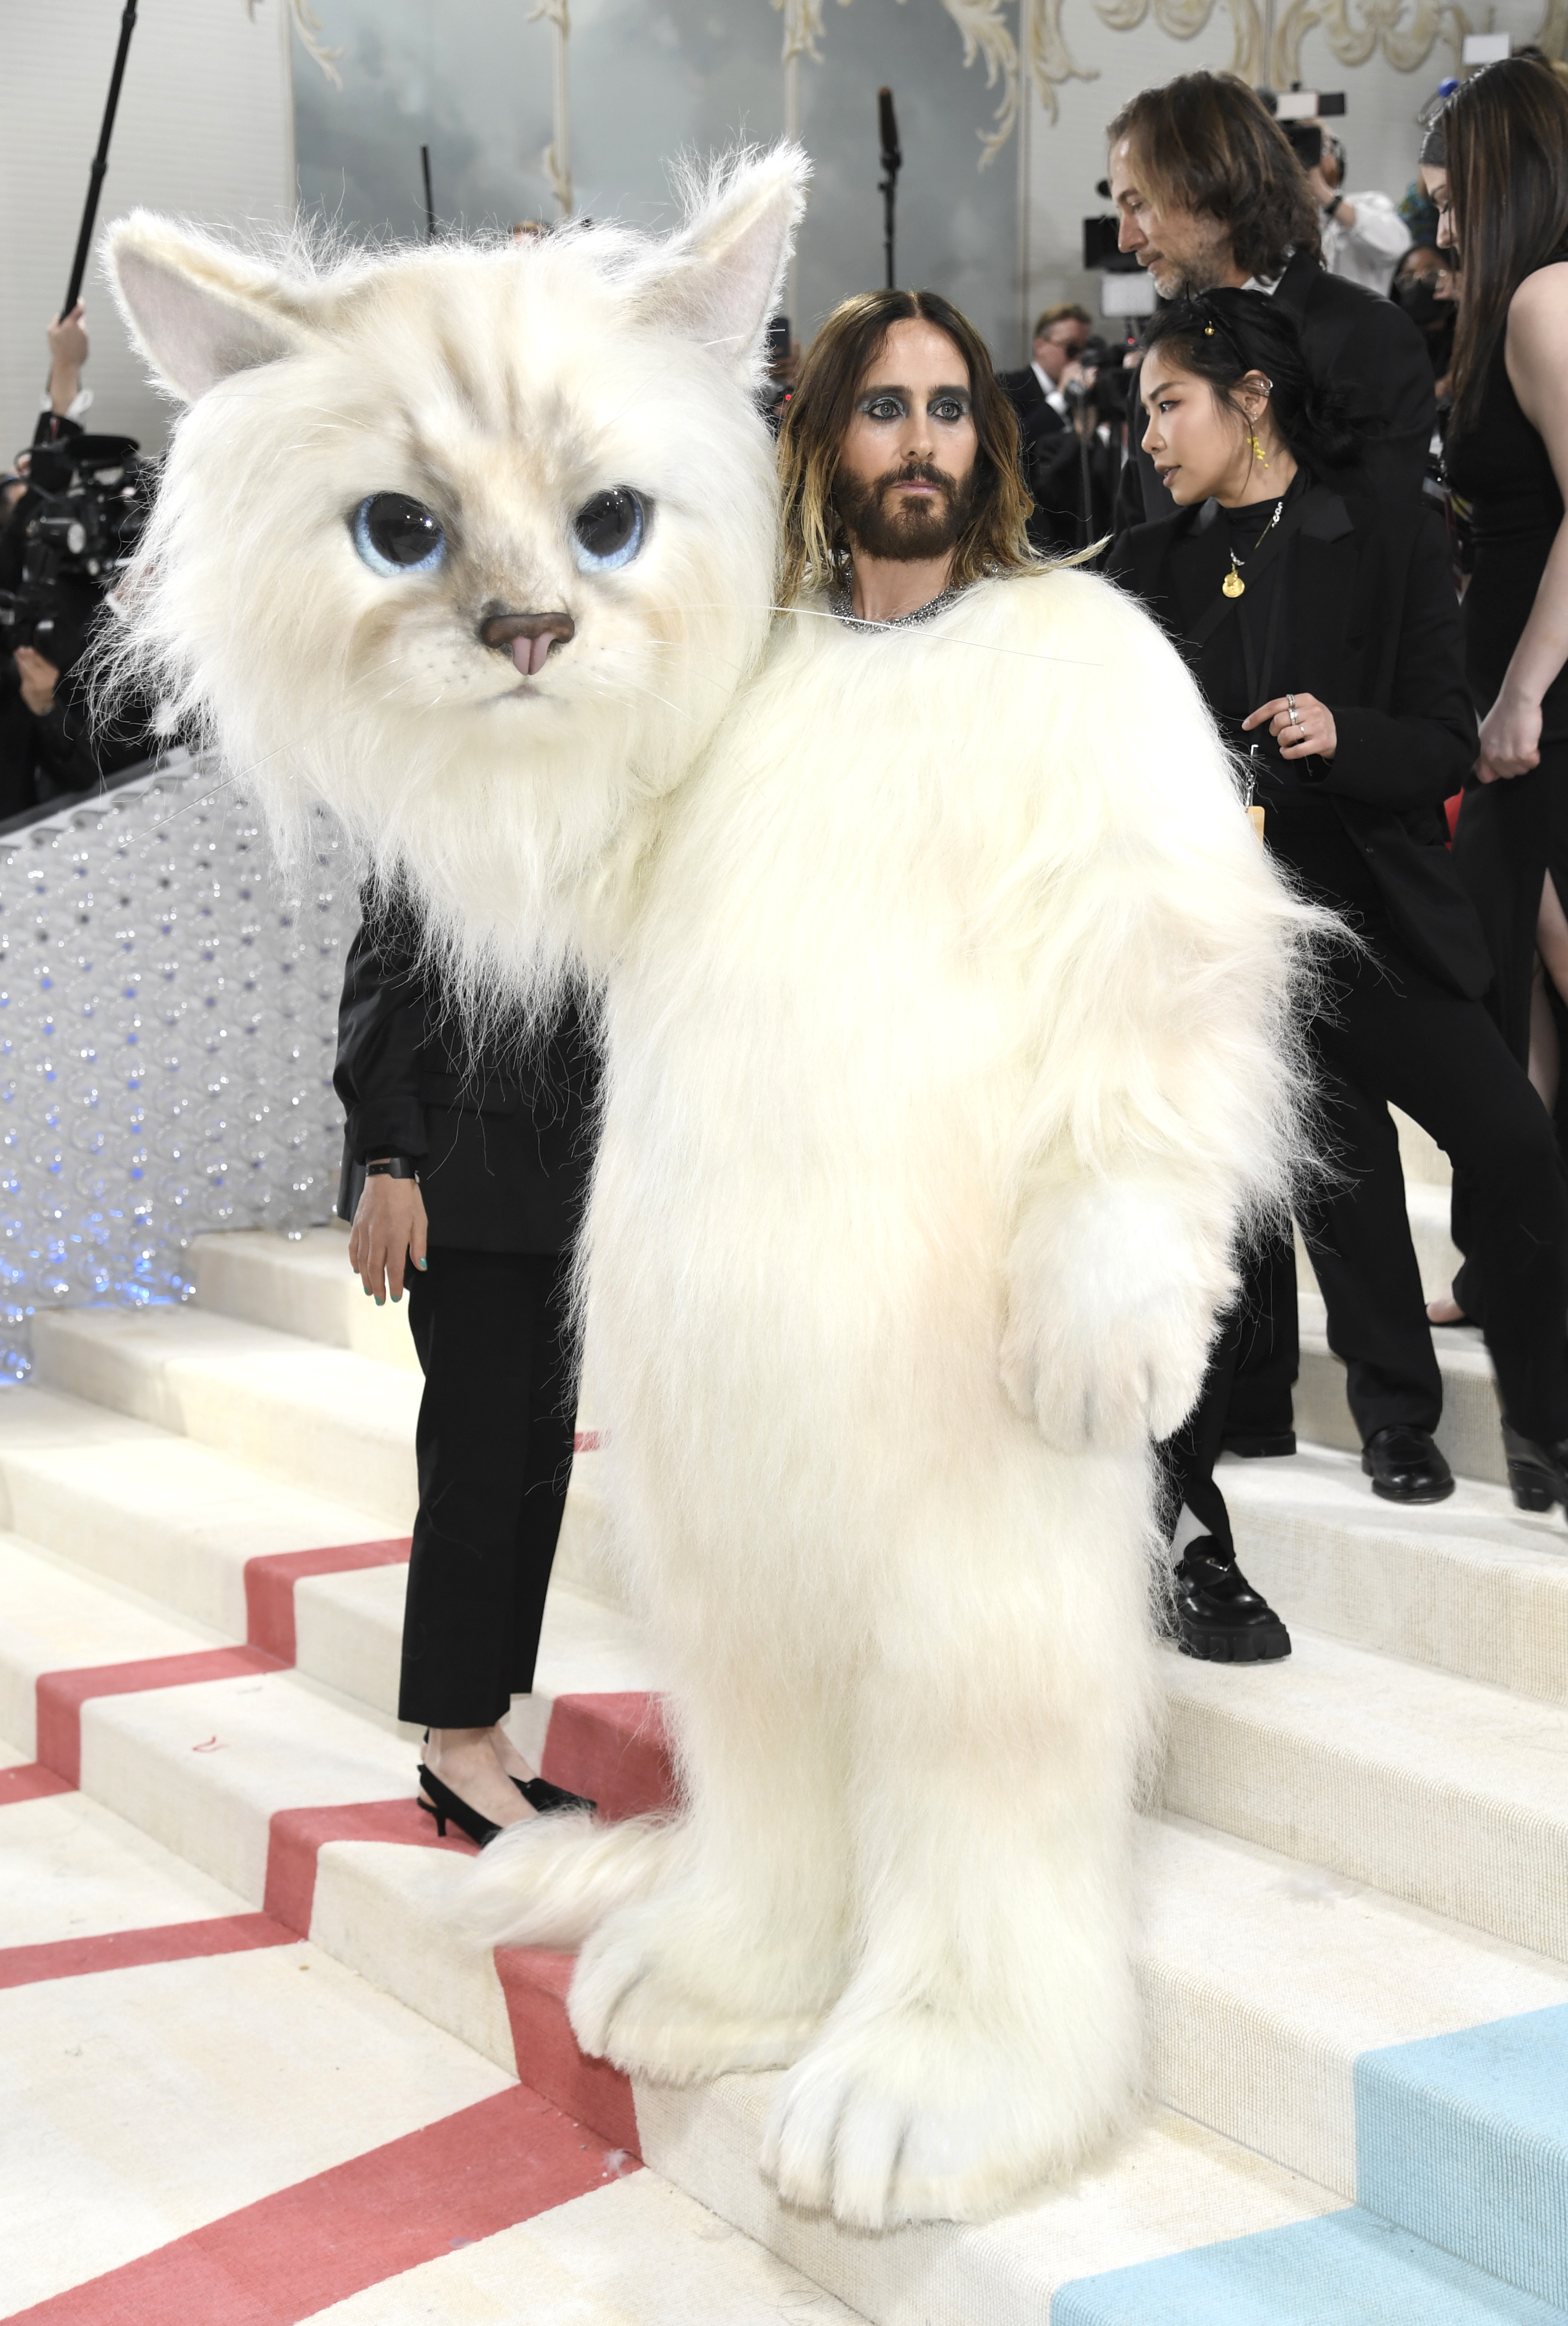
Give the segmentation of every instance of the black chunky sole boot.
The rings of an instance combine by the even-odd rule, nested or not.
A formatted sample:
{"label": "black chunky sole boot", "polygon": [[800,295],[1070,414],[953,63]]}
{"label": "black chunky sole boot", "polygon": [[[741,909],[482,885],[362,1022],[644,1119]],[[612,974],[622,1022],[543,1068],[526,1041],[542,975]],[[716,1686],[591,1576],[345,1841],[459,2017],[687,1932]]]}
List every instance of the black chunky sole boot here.
{"label": "black chunky sole boot", "polygon": [[1228,1557],[1211,1537],[1194,1539],[1173,1570],[1171,1597],[1163,1630],[1184,1653],[1201,1660],[1239,1663],[1284,1660],[1292,1652],[1287,1627],[1241,1573],[1233,1555]]}

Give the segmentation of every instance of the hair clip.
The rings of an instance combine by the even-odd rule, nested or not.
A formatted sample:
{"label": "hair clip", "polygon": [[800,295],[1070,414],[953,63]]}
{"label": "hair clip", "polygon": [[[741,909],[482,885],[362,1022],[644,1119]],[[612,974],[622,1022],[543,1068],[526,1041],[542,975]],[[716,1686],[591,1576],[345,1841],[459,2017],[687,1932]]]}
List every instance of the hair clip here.
{"label": "hair clip", "polygon": [[1204,336],[1214,336],[1215,328],[1212,322],[1205,323],[1204,330]]}

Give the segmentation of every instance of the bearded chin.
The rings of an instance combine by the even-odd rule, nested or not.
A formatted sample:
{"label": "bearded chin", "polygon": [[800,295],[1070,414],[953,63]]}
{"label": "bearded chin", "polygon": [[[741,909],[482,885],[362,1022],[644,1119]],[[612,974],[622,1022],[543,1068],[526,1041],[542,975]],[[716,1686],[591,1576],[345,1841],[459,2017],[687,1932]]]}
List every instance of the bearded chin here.
{"label": "bearded chin", "polygon": [[839,512],[856,548],[865,556],[889,562],[922,562],[949,554],[954,548],[969,519],[972,499],[970,484],[945,486],[938,497],[906,502],[895,511],[888,507],[895,480],[886,478],[861,491],[840,491],[838,499]]}

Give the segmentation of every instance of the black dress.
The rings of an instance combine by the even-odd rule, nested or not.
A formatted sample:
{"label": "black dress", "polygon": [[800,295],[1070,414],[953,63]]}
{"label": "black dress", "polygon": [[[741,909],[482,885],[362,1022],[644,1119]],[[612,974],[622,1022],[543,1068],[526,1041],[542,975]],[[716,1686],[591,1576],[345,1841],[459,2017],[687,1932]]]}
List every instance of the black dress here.
{"label": "black dress", "polygon": [[415,1160],[429,1224],[428,1267],[409,1279],[410,1331],[426,1379],[416,1432],[419,1491],[405,1604],[399,1717],[441,1728],[488,1727],[532,1685],[546,1595],[572,1463],[575,1419],[574,1354],[569,1308],[571,1246],[592,1158],[598,1077],[597,1049],[580,1011],[570,1002],[547,1038],[472,1045],[421,956],[419,925],[404,903],[384,907],[367,891],[364,920],[349,951],[340,1014],[336,1086],[348,1114],[339,1215],[352,1219],[368,1158],[397,1153]]}
{"label": "black dress", "polygon": [[[1530,613],[1563,512],[1563,503],[1544,441],[1520,408],[1507,370],[1505,333],[1492,357],[1474,424],[1448,442],[1447,470],[1452,488],[1471,505],[1476,559],[1462,613],[1467,676],[1479,718],[1491,709]],[[1539,766],[1520,776],[1467,789],[1455,835],[1454,858],[1480,913],[1497,975],[1490,1005],[1507,1041],[1522,1063],[1528,1058],[1530,998],[1543,876],[1550,870],[1560,898],[1568,900],[1568,670],[1565,666],[1544,695]]]}

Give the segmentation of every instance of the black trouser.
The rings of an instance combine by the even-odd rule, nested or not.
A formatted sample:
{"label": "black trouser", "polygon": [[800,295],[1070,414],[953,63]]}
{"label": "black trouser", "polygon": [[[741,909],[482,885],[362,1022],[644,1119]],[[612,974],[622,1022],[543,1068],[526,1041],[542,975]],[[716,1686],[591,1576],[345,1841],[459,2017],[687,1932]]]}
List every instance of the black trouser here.
{"label": "black trouser", "polygon": [[427,1272],[413,1271],[409,1289],[411,1331],[426,1382],[415,1435],[420,1498],[413,1531],[405,1606],[399,1717],[435,1727],[487,1727],[506,1714],[513,1696],[531,1689],[544,1605],[571,1466],[576,1394],[565,1306],[571,1255],[497,1253],[441,1248],[429,1251]]}
{"label": "black trouser", "polygon": [[1299,1372],[1299,1328],[1296,1255],[1290,1224],[1270,1230],[1245,1267],[1246,1288],[1239,1315],[1239,1338],[1223,1428],[1223,1439],[1284,1436],[1293,1430],[1293,1390]]}
{"label": "black trouser", "polygon": [[1467,1179],[1471,1192],[1471,1233],[1488,1287],[1485,1330],[1505,1415],[1526,1436],[1554,1442],[1568,1433],[1568,1193],[1551,1120],[1485,1008],[1441,986],[1406,958],[1387,947],[1334,965],[1331,997],[1311,1029],[1327,1128],[1345,1183],[1318,1195],[1301,1214],[1301,1227],[1326,1302],[1329,1346],[1346,1362],[1348,1402],[1364,1440],[1390,1424],[1434,1429],[1442,1412],[1442,1386],[1411,1238],[1391,1103],[1424,1127]]}
{"label": "black trouser", "polygon": [[[1484,1007],[1452,993],[1387,949],[1336,969],[1328,1013],[1311,1028],[1324,1113],[1341,1180],[1303,1210],[1302,1229],[1326,1301],[1329,1344],[1347,1363],[1349,1403],[1364,1440],[1391,1424],[1437,1427],[1443,1391],[1411,1237],[1391,1103],[1422,1124],[1471,1178],[1472,1224],[1489,1284],[1487,1336],[1507,1417],[1528,1437],[1554,1442],[1568,1432],[1568,1196],[1552,1122]],[[1244,1256],[1242,1293],[1220,1323],[1200,1400],[1183,1428],[1159,1447],[1169,1537],[1183,1505],[1225,1551],[1234,1549],[1226,1505],[1212,1474],[1224,1436],[1238,1429],[1239,1368],[1249,1368],[1268,1394],[1267,1425],[1289,1426],[1277,1358],[1291,1344],[1274,1318],[1294,1279],[1288,1245],[1276,1240]]]}

